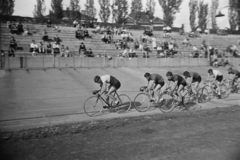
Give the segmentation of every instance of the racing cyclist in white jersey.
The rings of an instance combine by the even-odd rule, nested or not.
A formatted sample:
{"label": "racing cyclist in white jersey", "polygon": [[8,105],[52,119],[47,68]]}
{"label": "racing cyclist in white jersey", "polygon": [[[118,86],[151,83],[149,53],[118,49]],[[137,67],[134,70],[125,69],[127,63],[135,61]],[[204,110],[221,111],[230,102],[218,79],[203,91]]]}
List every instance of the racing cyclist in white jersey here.
{"label": "racing cyclist in white jersey", "polygon": [[212,82],[216,82],[215,83],[217,87],[217,92],[218,96],[217,96],[220,100],[221,96],[220,83],[222,82],[223,78],[223,76],[221,72],[217,70],[209,69],[208,72],[208,79],[209,81],[210,77],[213,78],[214,81]]}
{"label": "racing cyclist in white jersey", "polygon": [[100,84],[100,92],[99,94],[105,93],[106,97],[106,100],[108,100],[109,96],[115,103],[116,104],[119,102],[114,98],[115,97],[111,94],[118,90],[121,86],[121,84],[119,80],[114,77],[110,75],[104,75],[102,76],[95,76],[94,78],[94,82]]}

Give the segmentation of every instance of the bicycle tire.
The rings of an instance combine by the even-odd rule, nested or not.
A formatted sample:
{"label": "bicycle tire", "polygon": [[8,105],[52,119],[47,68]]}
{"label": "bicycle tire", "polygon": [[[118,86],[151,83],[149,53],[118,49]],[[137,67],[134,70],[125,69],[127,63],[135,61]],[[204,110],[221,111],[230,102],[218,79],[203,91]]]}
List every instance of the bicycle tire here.
{"label": "bicycle tire", "polygon": [[221,99],[224,99],[228,97],[229,95],[229,91],[228,87],[224,84],[221,84],[220,88],[221,86]]}
{"label": "bicycle tire", "polygon": [[136,95],[134,99],[134,107],[137,111],[141,112],[145,112],[149,109],[151,105],[151,101],[149,96],[145,93],[140,93]]}
{"label": "bicycle tire", "polygon": [[208,96],[209,100],[212,100],[216,95],[212,87],[208,85],[204,86],[203,88],[207,89],[208,93]]}
{"label": "bicycle tire", "polygon": [[209,94],[207,89],[205,88],[207,87],[202,87],[204,88],[199,89],[198,94],[199,95],[198,100],[199,103],[205,103],[211,100],[210,99],[208,96]]}
{"label": "bicycle tire", "polygon": [[172,97],[170,96],[166,93],[162,95],[163,100],[161,101],[159,107],[160,105],[159,109],[164,113],[167,113],[172,111],[174,109],[176,102],[176,100]]}
{"label": "bicycle tire", "polygon": [[126,112],[130,110],[131,108],[131,101],[130,97],[124,94],[120,94],[122,95],[119,95],[119,103],[116,107],[117,110],[125,111]]}
{"label": "bicycle tire", "polygon": [[103,101],[97,96],[93,96],[89,97],[89,98],[85,100],[84,105],[84,111],[89,117],[93,117],[98,115],[102,112],[103,108]]}

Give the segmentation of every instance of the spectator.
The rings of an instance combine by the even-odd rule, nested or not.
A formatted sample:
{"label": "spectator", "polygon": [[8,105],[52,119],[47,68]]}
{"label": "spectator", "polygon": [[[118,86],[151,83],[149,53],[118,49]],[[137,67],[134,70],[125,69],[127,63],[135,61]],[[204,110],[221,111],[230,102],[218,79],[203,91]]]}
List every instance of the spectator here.
{"label": "spectator", "polygon": [[85,55],[88,57],[94,57],[93,53],[91,49],[91,47],[89,50],[85,52]]}
{"label": "spectator", "polygon": [[48,54],[50,54],[48,53],[53,54],[53,49],[51,43],[50,42],[50,40],[46,46],[46,53]]}
{"label": "spectator", "polygon": [[129,52],[129,57],[133,58],[136,57],[137,57],[136,52],[133,47],[130,47]]}
{"label": "spectator", "polygon": [[156,43],[156,39],[153,35],[152,40],[152,45],[153,49],[156,49],[157,47]]}
{"label": "spectator", "polygon": [[40,53],[45,53],[45,49],[44,45],[42,41],[40,41],[39,46],[39,50],[38,48],[39,52]]}
{"label": "spectator", "polygon": [[8,52],[8,56],[11,57],[15,57],[15,50],[13,48],[9,48]]}
{"label": "spectator", "polygon": [[19,22],[17,27],[18,29],[18,34],[22,34],[24,32],[22,23],[20,22]]}
{"label": "spectator", "polygon": [[78,22],[79,21],[75,20],[73,22],[73,27],[76,28],[78,24]]}
{"label": "spectator", "polygon": [[139,43],[137,39],[135,39],[134,44],[134,49],[137,49],[135,50],[139,49]]}
{"label": "spectator", "polygon": [[209,33],[208,29],[205,29],[204,33],[207,34]]}
{"label": "spectator", "polygon": [[122,48],[125,49],[129,46],[128,45],[127,40],[123,40],[122,43]]}
{"label": "spectator", "polygon": [[42,40],[44,41],[48,41],[48,34],[46,30],[44,30]]}
{"label": "spectator", "polygon": [[80,39],[84,40],[84,32],[82,30],[78,29],[77,31],[76,29],[75,36],[76,38],[80,40]]}
{"label": "spectator", "polygon": [[143,47],[143,58],[149,58],[149,52],[151,52],[151,51],[147,45],[148,44],[144,44]]}
{"label": "spectator", "polygon": [[105,43],[107,43],[108,39],[107,38],[107,34],[105,32],[103,36],[102,34],[102,41]]}
{"label": "spectator", "polygon": [[58,25],[56,24],[55,23],[54,30],[58,31],[56,32],[61,32],[61,30],[60,30]]}
{"label": "spectator", "polygon": [[121,40],[117,40],[115,43],[116,50],[117,49],[122,49],[122,41]]}
{"label": "spectator", "polygon": [[128,58],[129,56],[129,48],[127,48],[129,47],[125,48],[124,52],[122,54],[123,57]]}
{"label": "spectator", "polygon": [[18,34],[18,29],[16,24],[14,22],[11,28],[11,33],[14,34]]}
{"label": "spectator", "polygon": [[157,48],[157,55],[161,55],[159,54],[163,53],[163,48],[160,43],[159,45],[158,43],[156,50]]}
{"label": "spectator", "polygon": [[188,48],[188,46],[192,46],[192,44],[189,39],[190,38],[186,38],[184,39],[182,44],[185,44]]}
{"label": "spectator", "polygon": [[58,37],[58,36],[57,34],[54,38],[54,41],[59,44],[63,41]]}
{"label": "spectator", "polygon": [[60,52],[60,57],[64,57],[65,55],[65,49],[64,45],[61,45]]}
{"label": "spectator", "polygon": [[17,48],[17,43],[14,37],[12,36],[10,40],[10,48],[13,48],[15,51]]}
{"label": "spectator", "polygon": [[1,50],[0,57],[0,68],[4,68],[5,64],[5,54],[3,50]]}
{"label": "spectator", "polygon": [[86,29],[82,32],[84,32],[84,37],[91,38],[92,38],[89,34],[88,30]]}
{"label": "spectator", "polygon": [[22,35],[24,36],[31,35],[30,30],[29,32],[29,27],[27,25],[24,29],[24,31]]}
{"label": "spectator", "polygon": [[47,27],[50,28],[51,27],[51,23],[52,24],[50,19],[48,19],[47,23]]}
{"label": "spectator", "polygon": [[79,54],[85,54],[86,50],[86,47],[83,42],[82,42],[79,48]]}
{"label": "spectator", "polygon": [[193,45],[193,49],[192,47],[193,51],[192,53],[193,57],[198,57],[199,56],[199,52],[197,46],[195,45]]}
{"label": "spectator", "polygon": [[31,44],[30,45],[30,52],[32,53],[32,57],[33,56],[37,55],[38,51],[38,46],[35,42],[35,40],[32,40]]}
{"label": "spectator", "polygon": [[65,57],[72,57],[72,55],[68,47],[66,47],[65,53]]}
{"label": "spectator", "polygon": [[59,53],[60,55],[60,44],[56,42],[53,44],[53,49],[54,57],[56,57]]}

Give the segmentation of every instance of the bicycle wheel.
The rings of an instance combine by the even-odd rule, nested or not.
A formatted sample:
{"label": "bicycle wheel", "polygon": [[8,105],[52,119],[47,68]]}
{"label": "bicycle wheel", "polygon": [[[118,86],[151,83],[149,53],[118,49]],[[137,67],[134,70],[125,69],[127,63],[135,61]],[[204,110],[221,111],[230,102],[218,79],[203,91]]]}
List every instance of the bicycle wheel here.
{"label": "bicycle wheel", "polygon": [[219,87],[221,87],[221,98],[223,99],[228,97],[229,95],[229,91],[228,87],[224,84],[223,84]]}
{"label": "bicycle wheel", "polygon": [[216,94],[212,87],[207,85],[208,86],[202,87],[205,88],[207,90],[208,96],[207,96],[209,100],[213,99],[216,95]]}
{"label": "bicycle wheel", "polygon": [[162,95],[163,100],[161,101],[159,107],[162,112],[165,113],[171,112],[174,108],[177,101],[177,100],[170,96],[166,93]]}
{"label": "bicycle wheel", "polygon": [[209,96],[208,98],[209,94],[208,91],[206,87],[201,88],[198,92],[199,97],[198,98],[198,102],[201,103],[205,103],[211,100],[210,99]]}
{"label": "bicycle wheel", "polygon": [[150,98],[147,94],[143,93],[139,93],[134,99],[134,106],[136,110],[140,112],[144,112],[148,110],[150,108],[151,104]]}
{"label": "bicycle wheel", "polygon": [[103,103],[101,99],[97,96],[91,96],[93,97],[89,97],[84,103],[84,111],[87,115],[91,117],[99,115],[102,111],[103,107]]}
{"label": "bicycle wheel", "polygon": [[119,103],[116,107],[117,110],[125,111],[126,112],[130,110],[131,108],[131,101],[130,97],[124,94],[120,94],[122,95],[119,95]]}

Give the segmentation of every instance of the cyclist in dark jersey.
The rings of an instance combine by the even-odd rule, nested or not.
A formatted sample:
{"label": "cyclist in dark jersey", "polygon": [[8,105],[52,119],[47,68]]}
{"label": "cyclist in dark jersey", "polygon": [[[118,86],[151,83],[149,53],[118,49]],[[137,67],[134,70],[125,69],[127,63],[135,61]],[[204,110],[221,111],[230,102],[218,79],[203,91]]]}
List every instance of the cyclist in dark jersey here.
{"label": "cyclist in dark jersey", "polygon": [[[192,90],[195,95],[197,94],[197,92],[200,82],[201,84],[201,80],[202,80],[200,75],[199,74],[195,72],[191,72],[185,71],[183,74],[184,76],[187,81],[189,80],[188,86],[190,86]],[[194,86],[193,86],[190,84],[194,83]]]}
{"label": "cyclist in dark jersey", "polygon": [[[147,79],[148,83],[146,91],[151,90],[149,89],[153,89],[155,91],[153,92],[152,93],[152,97],[154,97],[154,93],[156,93],[159,98],[160,94],[158,91],[159,90],[163,87],[165,83],[164,84],[164,80],[163,77],[158,74],[155,73],[151,74],[147,72],[147,73],[144,74],[144,77]],[[155,99],[157,99],[156,97]]]}
{"label": "cyclist in dark jersey", "polygon": [[183,100],[181,92],[186,85],[187,87],[187,84],[185,80],[182,76],[175,74],[173,74],[173,73],[169,71],[169,73],[168,71],[166,75],[168,79],[168,80],[174,82],[174,84],[170,93],[170,95],[173,95],[174,91],[176,91],[180,99],[179,104],[179,105],[183,105]]}
{"label": "cyclist in dark jersey", "polygon": [[105,93],[107,100],[109,96],[117,105],[118,101],[114,98],[115,97],[111,94],[118,90],[121,86],[121,84],[119,80],[114,77],[110,75],[102,75],[104,76],[99,77],[101,76],[96,76],[94,77],[94,81],[95,83],[99,83],[101,88],[99,89],[101,90],[100,94]]}
{"label": "cyclist in dark jersey", "polygon": [[240,72],[238,70],[234,69],[231,67],[228,69],[228,73],[229,75],[232,74],[233,76],[232,87],[235,83],[235,82],[239,80],[240,78]]}

